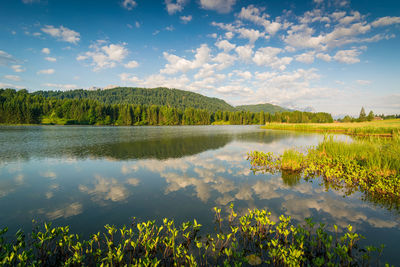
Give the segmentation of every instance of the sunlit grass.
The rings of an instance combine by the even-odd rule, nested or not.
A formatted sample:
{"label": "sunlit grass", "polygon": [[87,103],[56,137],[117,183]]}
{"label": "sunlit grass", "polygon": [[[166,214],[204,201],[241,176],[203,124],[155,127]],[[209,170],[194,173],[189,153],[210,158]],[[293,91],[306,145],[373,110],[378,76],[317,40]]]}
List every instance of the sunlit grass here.
{"label": "sunlit grass", "polygon": [[392,119],[388,120],[365,122],[343,123],[268,123],[261,128],[268,129],[290,130],[303,131],[328,132],[333,132],[349,134],[354,135],[386,135],[388,136],[399,135],[400,131],[400,119]]}

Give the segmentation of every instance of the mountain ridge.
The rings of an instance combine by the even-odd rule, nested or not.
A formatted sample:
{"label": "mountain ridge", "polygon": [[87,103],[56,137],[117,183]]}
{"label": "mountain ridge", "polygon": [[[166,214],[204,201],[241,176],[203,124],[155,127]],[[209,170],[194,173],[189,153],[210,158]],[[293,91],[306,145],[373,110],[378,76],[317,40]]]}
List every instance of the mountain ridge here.
{"label": "mountain ridge", "polygon": [[[214,97],[210,97],[197,93],[189,91],[172,88],[161,87],[153,88],[125,87],[114,87],[107,89],[96,88],[90,89],[79,89],[64,91],[39,91],[33,92],[33,94],[51,98],[64,99],[87,99],[96,100],[105,104],[133,104],[150,105],[169,106],[182,109],[188,108],[205,109],[213,112],[220,111],[251,111],[261,105],[265,106],[263,111],[271,113],[289,111],[291,110],[279,106],[266,103],[266,104],[232,106],[222,99]],[[251,112],[261,112],[261,108],[257,111]]]}

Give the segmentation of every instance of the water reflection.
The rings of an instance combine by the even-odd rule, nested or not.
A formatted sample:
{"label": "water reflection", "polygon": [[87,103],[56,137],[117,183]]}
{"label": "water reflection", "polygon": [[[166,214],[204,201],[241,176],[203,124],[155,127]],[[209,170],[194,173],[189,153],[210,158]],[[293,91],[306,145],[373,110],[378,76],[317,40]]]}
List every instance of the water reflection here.
{"label": "water reflection", "polygon": [[267,208],[276,220],[282,212],[299,221],[311,216],[316,220],[344,227],[350,224],[368,238],[368,243],[376,244],[385,243],[391,259],[400,261],[395,251],[400,234],[399,215],[370,203],[373,199],[362,200],[363,195],[357,192],[343,199],[344,191],[331,189],[320,185],[321,181],[307,182],[294,173],[252,174],[246,153],[253,150],[270,151],[281,154],[285,148],[316,145],[323,137],[316,134],[301,134],[259,130],[255,127],[145,127],[141,128],[51,127],[15,128],[3,132],[0,126],[0,143],[5,152],[0,154],[0,227],[9,226],[12,232],[21,227],[30,228],[32,218],[41,221],[53,220],[55,224],[71,224],[71,229],[83,235],[95,232],[107,224],[129,224],[131,216],[144,220],[151,219],[174,218],[179,222],[195,218],[207,228],[212,228],[212,206],[223,206],[234,202],[239,213],[245,213],[248,208]]}

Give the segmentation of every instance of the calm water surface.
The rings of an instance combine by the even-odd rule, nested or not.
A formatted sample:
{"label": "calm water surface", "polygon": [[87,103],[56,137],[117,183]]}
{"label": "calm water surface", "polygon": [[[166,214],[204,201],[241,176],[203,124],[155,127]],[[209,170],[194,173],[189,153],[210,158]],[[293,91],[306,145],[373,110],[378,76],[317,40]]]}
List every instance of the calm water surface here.
{"label": "calm water surface", "polygon": [[237,210],[243,213],[249,208],[265,208],[272,212],[276,220],[281,213],[292,216],[294,220],[303,222],[305,217],[312,217],[319,221],[342,227],[352,224],[356,231],[367,237],[367,244],[386,244],[385,257],[391,264],[400,264],[400,217],[398,211],[362,199],[362,194],[358,192],[343,198],[343,192],[324,189],[316,179],[313,183],[279,174],[253,174],[245,154],[253,150],[270,151],[280,153],[285,149],[291,147],[305,148],[316,144],[323,139],[323,135],[262,130],[255,126],[122,127],[62,127],[52,126],[22,127],[0,127],[0,228],[8,226],[11,234],[20,228],[30,232],[33,218],[38,222],[53,221],[55,225],[70,225],[72,230],[86,237],[99,230],[106,224],[129,225],[133,216],[141,220],[173,218],[180,222],[195,218],[203,224],[205,229],[213,229],[213,206],[225,206],[233,201]]}

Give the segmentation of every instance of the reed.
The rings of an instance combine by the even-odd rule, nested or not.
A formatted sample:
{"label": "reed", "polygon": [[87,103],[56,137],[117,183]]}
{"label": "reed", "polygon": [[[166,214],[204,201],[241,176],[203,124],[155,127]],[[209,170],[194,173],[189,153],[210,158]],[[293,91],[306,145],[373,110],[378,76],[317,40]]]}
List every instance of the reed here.
{"label": "reed", "polygon": [[400,131],[400,119],[391,119],[393,120],[376,121],[366,122],[344,123],[268,123],[264,126],[261,127],[264,129],[289,130],[298,131],[322,132],[331,133],[342,133],[351,135],[366,136],[394,136],[399,135]]}

